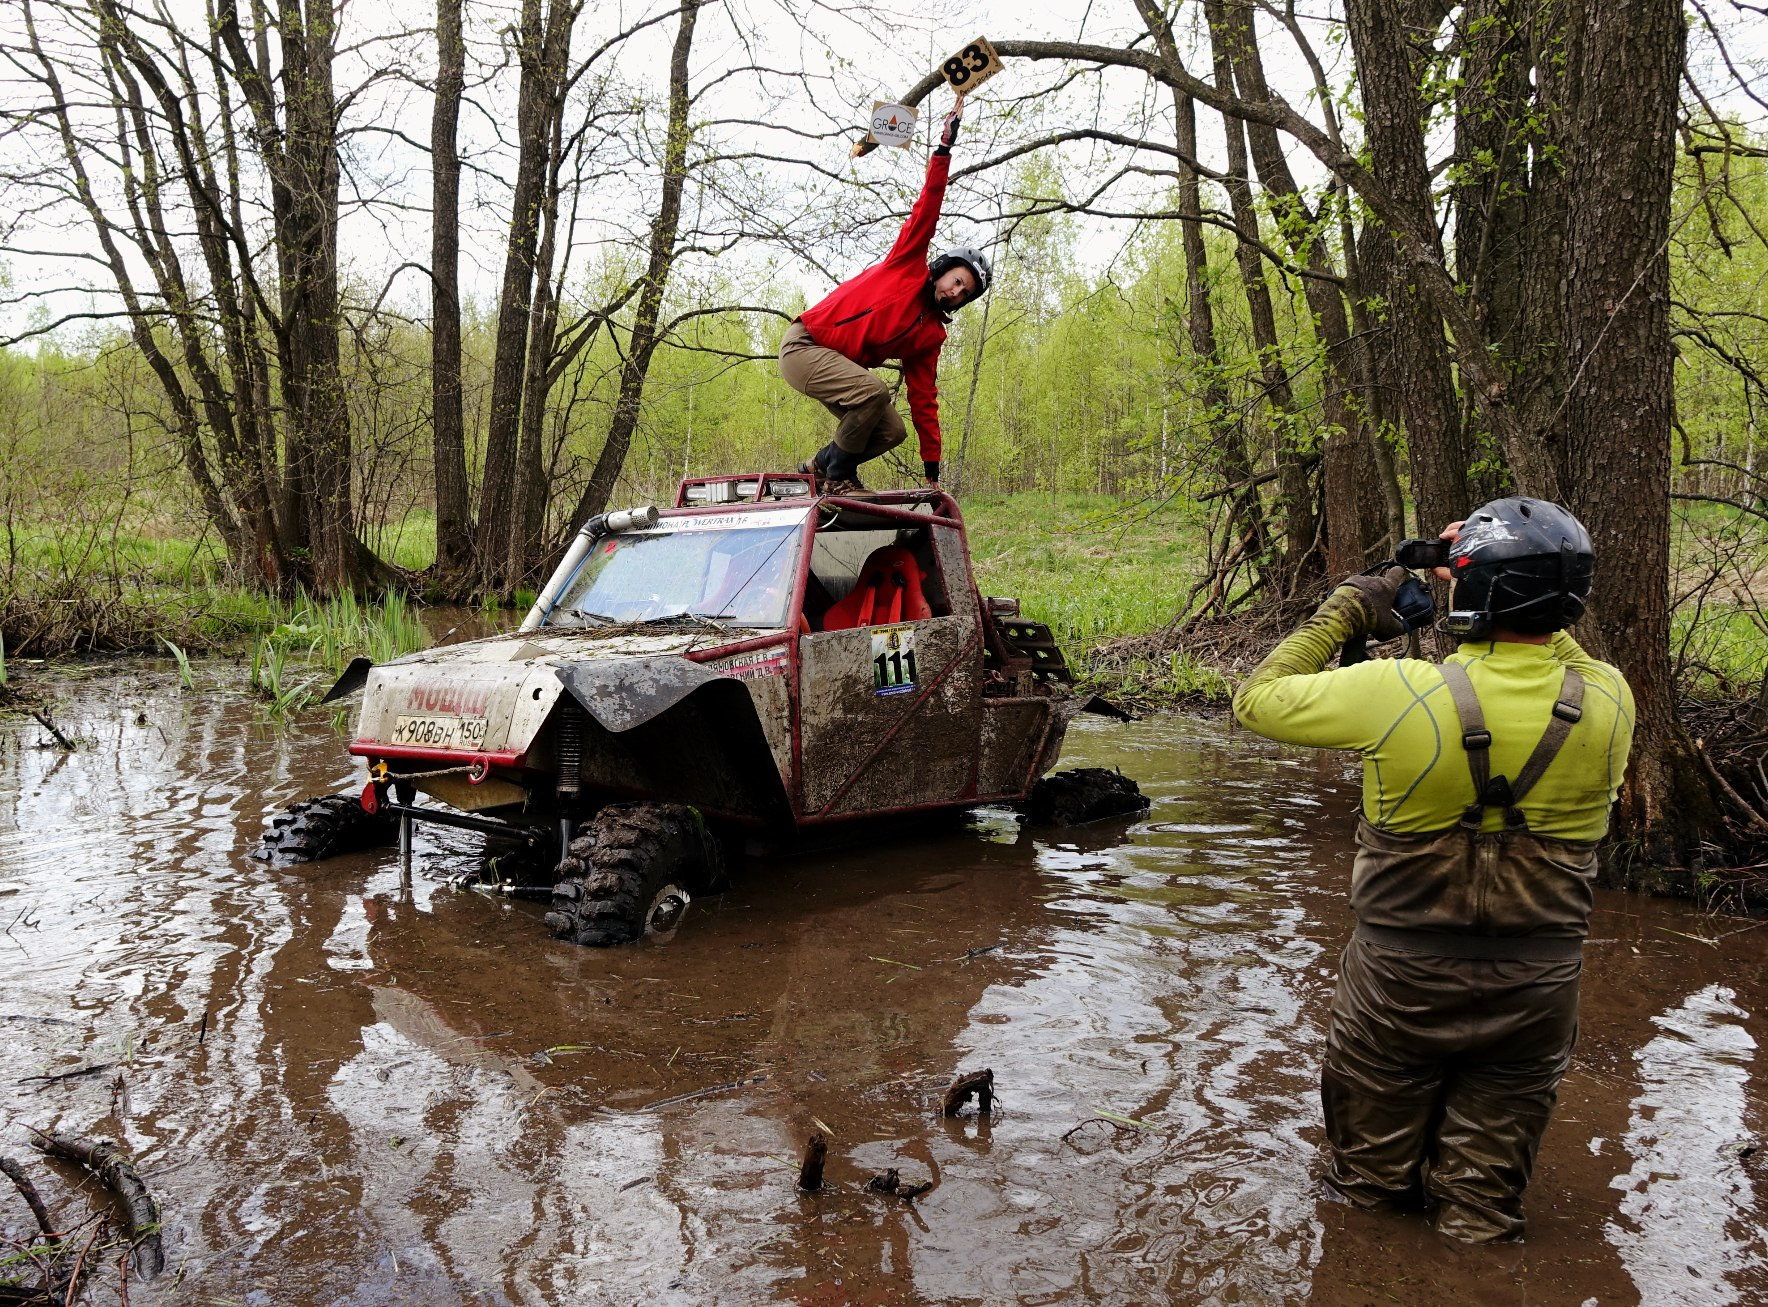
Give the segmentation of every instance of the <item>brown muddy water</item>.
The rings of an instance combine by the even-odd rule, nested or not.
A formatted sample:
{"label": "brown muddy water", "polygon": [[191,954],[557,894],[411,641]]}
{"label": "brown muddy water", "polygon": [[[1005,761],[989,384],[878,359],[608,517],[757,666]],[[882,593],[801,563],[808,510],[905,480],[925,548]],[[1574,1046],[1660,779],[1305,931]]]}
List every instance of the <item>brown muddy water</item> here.
{"label": "brown muddy water", "polygon": [[[1307,1303],[1739,1304],[1768,1302],[1764,1093],[1757,1060],[1768,1008],[1762,923],[1707,917],[1677,903],[1603,894],[1587,955],[1583,1036],[1530,1193],[1527,1243],[1498,1251],[1451,1248],[1410,1217],[1372,1217],[1319,1199],[1316,1078],[1336,954],[1351,928],[1345,904],[1354,780],[1345,760],[1281,750],[1219,724],[1173,717],[1076,729],[1064,764],[1122,765],[1155,801],[1143,822],[1067,833],[1023,833],[1004,811],[936,839],[750,868],[730,894],[697,903],[674,940],[597,953],[549,941],[539,908],[450,888],[447,878],[475,865],[471,838],[422,832],[408,890],[390,850],[284,873],[247,856],[268,814],[294,799],[361,783],[325,712],[279,729],[242,693],[236,669],[198,665],[199,693],[182,692],[170,671],[96,667],[46,683],[85,747],[64,756],[27,720],[0,721],[0,1151],[24,1158],[64,1213],[88,1202],[28,1149],[26,1125],[122,1139],[163,1204],[169,1271],[152,1285],[128,1284],[132,1304]],[[993,1067],[1000,1095],[993,1118],[940,1119],[939,1092],[958,1072]],[[796,1157],[818,1121],[832,1133],[825,1193],[796,1191]],[[885,1167],[936,1187],[912,1206],[863,1189]],[[30,1221],[16,1194],[0,1189],[0,1234],[14,1247]],[[91,1301],[120,1301],[115,1266],[105,1267]],[[112,1070],[59,1082],[24,1080],[106,1063]],[[1107,1112],[1142,1125],[1082,1124]]]}

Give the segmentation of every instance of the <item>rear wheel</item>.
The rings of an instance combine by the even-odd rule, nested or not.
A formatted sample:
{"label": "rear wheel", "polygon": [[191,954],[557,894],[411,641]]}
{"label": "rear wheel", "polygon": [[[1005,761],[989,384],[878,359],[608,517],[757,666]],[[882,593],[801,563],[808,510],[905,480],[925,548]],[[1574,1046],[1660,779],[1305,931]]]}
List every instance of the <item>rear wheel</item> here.
{"label": "rear wheel", "polygon": [[645,936],[668,937],[677,928],[694,893],[712,890],[723,880],[722,857],[717,843],[693,807],[657,803],[623,803],[602,808],[584,832],[572,840],[569,851],[559,865],[552,906],[545,919],[553,936],[593,948],[623,943]]}
{"label": "rear wheel", "polygon": [[382,846],[394,840],[398,823],[389,815],[367,813],[356,794],[322,796],[297,802],[273,818],[253,856],[280,866],[291,866]]}
{"label": "rear wheel", "polygon": [[1040,825],[1073,826],[1106,819],[1140,815],[1149,809],[1150,803],[1134,781],[1114,769],[1082,768],[1053,773],[1036,781],[1026,802],[1027,815],[1032,822]]}

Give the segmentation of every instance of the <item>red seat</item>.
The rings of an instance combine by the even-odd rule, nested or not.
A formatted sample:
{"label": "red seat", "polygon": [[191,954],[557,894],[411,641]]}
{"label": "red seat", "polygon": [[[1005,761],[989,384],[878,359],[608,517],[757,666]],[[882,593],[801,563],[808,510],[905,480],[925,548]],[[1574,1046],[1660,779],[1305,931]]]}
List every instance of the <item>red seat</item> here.
{"label": "red seat", "polygon": [[869,555],[851,592],[831,607],[823,617],[823,630],[847,629],[925,619],[933,615],[923,593],[923,572],[911,552],[903,546],[885,546],[875,550]]}

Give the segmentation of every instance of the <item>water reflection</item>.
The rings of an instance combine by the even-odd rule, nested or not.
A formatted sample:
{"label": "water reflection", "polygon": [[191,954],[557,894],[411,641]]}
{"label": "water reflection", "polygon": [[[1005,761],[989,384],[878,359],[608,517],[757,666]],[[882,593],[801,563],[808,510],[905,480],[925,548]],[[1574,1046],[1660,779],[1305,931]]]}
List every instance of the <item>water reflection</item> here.
{"label": "water reflection", "polygon": [[[749,868],[732,893],[700,902],[674,943],[596,953],[548,941],[535,908],[448,889],[475,850],[452,832],[421,831],[416,879],[403,887],[391,853],[274,873],[245,855],[268,813],[297,797],[350,786],[354,771],[326,720],[273,729],[221,666],[197,669],[209,693],[183,694],[171,675],[119,670],[60,687],[60,716],[95,744],[71,756],[33,748],[30,723],[0,722],[0,980],[0,1130],[17,1139],[23,1122],[123,1139],[164,1201],[176,1279],[129,1289],[140,1303],[1016,1302],[1745,1302],[1765,1296],[1761,1205],[1737,1144],[1762,1117],[1751,1033],[1768,987],[1744,936],[1711,948],[1674,937],[1702,930],[1678,905],[1607,896],[1585,997],[1585,1037],[1543,1152],[1528,1246],[1468,1262],[1414,1222],[1380,1221],[1318,1204],[1316,1074],[1335,956],[1345,936],[1353,776],[1342,759],[1286,752],[1206,723],[1166,720],[1076,730],[1069,765],[1116,765],[1144,780],[1155,807],[1142,823],[1032,835],[1001,810],[950,836]],[[939,1119],[938,1094],[957,1071],[992,1066],[1001,1092],[993,1118]],[[833,1131],[826,1192],[797,1194],[795,1159],[810,1129]],[[938,1186],[915,1207],[865,1192],[866,1177],[889,1166]],[[20,1078],[117,1060],[117,1073],[43,1086]],[[1615,1143],[1626,1145],[1633,1169],[1610,1190]]]}
{"label": "water reflection", "polygon": [[1616,1248],[1645,1301],[1670,1305],[1725,1305],[1745,1301],[1739,1279],[1744,1271],[1761,1268],[1768,1250],[1768,1234],[1756,1213],[1753,1187],[1743,1161],[1754,1150],[1746,1119],[1755,1040],[1742,1026],[1748,1016],[1731,987],[1714,984],[1700,990],[1653,1020],[1662,1032],[1635,1052],[1641,1091],[1632,1101],[1624,1145],[1634,1158],[1631,1171],[1614,1179],[1611,1187],[1622,1192],[1617,1219],[1606,1224],[1604,1233]]}

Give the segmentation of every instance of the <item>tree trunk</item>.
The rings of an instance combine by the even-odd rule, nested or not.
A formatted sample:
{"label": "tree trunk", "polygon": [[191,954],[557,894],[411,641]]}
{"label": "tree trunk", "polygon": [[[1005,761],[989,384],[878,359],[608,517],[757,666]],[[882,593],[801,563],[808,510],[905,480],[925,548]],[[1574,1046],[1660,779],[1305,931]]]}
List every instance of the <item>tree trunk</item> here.
{"label": "tree trunk", "polygon": [[[1365,557],[1360,500],[1369,492],[1361,487],[1356,447],[1365,437],[1356,399],[1359,345],[1351,334],[1343,294],[1331,279],[1338,275],[1317,216],[1308,208],[1288,162],[1278,130],[1268,124],[1248,119],[1246,123],[1254,165],[1269,199],[1276,225],[1292,251],[1315,276],[1302,279],[1302,287],[1324,355],[1321,380],[1325,432],[1321,447],[1327,572],[1336,578],[1362,569]],[[1250,17],[1239,5],[1226,5],[1225,9],[1236,85],[1244,98],[1265,102],[1271,98]]]}
{"label": "tree trunk", "polygon": [[687,170],[687,153],[691,138],[689,122],[688,64],[698,13],[705,0],[683,0],[670,66],[668,113],[662,191],[658,212],[652,223],[647,261],[609,433],[571,521],[572,531],[606,508],[624,464],[637,425],[646,377],[656,342],[657,325],[668,277],[673,264]]}
{"label": "tree trunk", "polygon": [[465,455],[458,264],[459,254],[459,189],[461,168],[457,145],[459,109],[464,87],[465,49],[462,28],[462,0],[437,0],[437,77],[432,108],[432,230],[431,253],[432,318],[431,350],[432,436],[435,488],[438,575],[445,592],[461,586],[472,559],[472,527]]}
{"label": "tree trunk", "polygon": [[1669,647],[1670,442],[1673,413],[1673,354],[1669,325],[1669,237],[1677,100],[1684,32],[1677,0],[1584,1],[1567,7],[1567,61],[1577,96],[1570,109],[1577,148],[1567,162],[1566,366],[1571,369],[1560,433],[1569,506],[1589,528],[1599,562],[1590,643],[1621,668],[1635,694],[1637,713],[1633,763],[1617,814],[1621,875],[1642,881],[1655,866],[1698,867],[1701,837],[1718,826],[1715,805],[1688,737],[1675,719]]}
{"label": "tree trunk", "polygon": [[[1275,458],[1279,471],[1279,499],[1284,515],[1284,550],[1266,592],[1284,597],[1294,593],[1299,578],[1320,566],[1315,550],[1316,526],[1305,451],[1299,447],[1293,395],[1275,321],[1274,309],[1257,240],[1259,235],[1243,121],[1223,115],[1222,121],[1226,140],[1227,175],[1226,186],[1237,233],[1236,260],[1245,296],[1267,404],[1275,434]],[[1224,0],[1208,0],[1206,7],[1215,76],[1219,86],[1233,87],[1232,34]]]}
{"label": "tree trunk", "polygon": [[564,105],[561,93],[551,113],[550,162],[542,207],[542,235],[536,259],[536,288],[530,312],[512,539],[506,575],[517,585],[539,563],[549,497],[545,477],[546,418],[550,391],[548,380],[557,330],[560,287],[553,284],[563,160],[562,119]]}
{"label": "tree trunk", "polygon": [[[1362,259],[1365,275],[1385,274],[1364,289],[1386,302],[1379,349],[1385,356],[1381,373],[1396,391],[1410,456],[1412,487],[1422,522],[1446,523],[1468,512],[1467,470],[1470,460],[1462,432],[1459,403],[1442,319],[1426,289],[1419,285],[1386,232],[1372,233],[1365,229],[1370,254]],[[1346,23],[1357,61],[1359,87],[1372,170],[1384,179],[1413,231],[1434,232],[1435,224],[1424,133],[1427,110],[1423,84],[1428,65],[1420,50],[1430,49],[1440,8],[1429,0],[1346,0]],[[1389,244],[1377,257],[1376,241]]]}
{"label": "tree trunk", "polygon": [[[1226,386],[1210,295],[1211,279],[1201,221],[1202,198],[1198,173],[1189,161],[1198,159],[1195,100],[1174,88],[1175,133],[1179,159],[1176,165],[1179,220],[1186,275],[1185,329],[1194,372],[1202,378],[1201,395],[1210,451],[1223,486],[1239,486],[1253,479],[1243,431]],[[1266,528],[1257,489],[1250,487],[1230,494],[1219,555],[1225,559],[1232,555],[1239,540],[1249,539],[1254,557],[1264,560]],[[1163,61],[1174,68],[1180,66],[1180,56],[1169,22],[1153,0],[1136,0],[1136,5]],[[1213,591],[1219,600],[1226,593],[1225,587]]]}
{"label": "tree trunk", "polygon": [[496,329],[477,540],[478,564],[483,582],[494,589],[514,583],[507,570],[517,534],[517,466],[528,338],[542,204],[552,139],[551,123],[576,12],[572,0],[552,0],[543,24],[541,0],[523,0],[519,45],[521,67],[517,109],[518,156]]}

